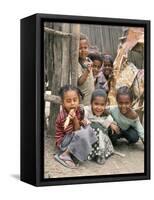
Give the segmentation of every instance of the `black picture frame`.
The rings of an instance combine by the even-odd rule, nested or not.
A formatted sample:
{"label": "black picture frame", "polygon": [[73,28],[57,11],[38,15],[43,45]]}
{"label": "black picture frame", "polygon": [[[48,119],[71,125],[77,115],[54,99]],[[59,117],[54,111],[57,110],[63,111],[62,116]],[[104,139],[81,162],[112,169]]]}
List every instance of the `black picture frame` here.
{"label": "black picture frame", "polygon": [[[21,19],[21,36],[20,40],[21,46],[21,117],[21,154],[20,173],[21,181],[37,186],[63,185],[70,184],[95,183],[121,181],[140,180],[150,179],[150,21],[146,20],[119,19],[113,18],[88,17],[46,14],[45,14],[34,14],[34,15]],[[44,134],[44,85],[42,80],[44,80],[43,55],[43,25],[44,21],[57,22],[79,23],[92,24],[114,25],[121,26],[129,26],[144,27],[145,32],[144,37],[145,42],[144,55],[145,77],[145,128],[145,133],[144,156],[145,156],[144,163],[144,173],[128,174],[123,174],[96,176],[77,177],[44,179],[43,176],[43,154],[44,146],[43,142]]]}

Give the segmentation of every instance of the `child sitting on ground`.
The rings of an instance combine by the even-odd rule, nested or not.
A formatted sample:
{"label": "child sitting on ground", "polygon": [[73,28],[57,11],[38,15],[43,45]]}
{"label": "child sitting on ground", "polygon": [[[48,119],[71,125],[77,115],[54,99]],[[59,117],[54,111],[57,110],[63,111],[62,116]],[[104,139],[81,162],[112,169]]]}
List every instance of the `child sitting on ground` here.
{"label": "child sitting on ground", "polygon": [[88,124],[92,127],[94,132],[97,136],[98,137],[98,141],[97,142],[93,144],[93,148],[88,157],[89,160],[97,160],[95,161],[99,164],[104,164],[106,159],[113,153],[114,153],[114,150],[112,144],[109,137],[108,136],[108,131],[110,127],[113,131],[117,131],[117,127],[116,127],[112,117],[106,111],[105,106],[106,108],[107,99],[107,95],[105,91],[101,89],[96,89],[92,94],[91,101],[91,105],[89,106],[85,106],[84,109],[85,110],[84,123],[85,125]]}
{"label": "child sitting on ground", "polygon": [[60,93],[61,98],[62,102],[62,108],[57,117],[56,122],[56,135],[55,133],[56,145],[59,149],[59,153],[55,155],[55,159],[60,163],[66,167],[71,168],[75,168],[77,167],[73,159],[71,158],[74,158],[79,161],[83,162],[83,161],[87,160],[88,156],[92,149],[92,144],[96,142],[97,141],[97,137],[96,136],[93,132],[91,127],[87,126],[86,128],[82,128],[81,124],[84,116],[83,111],[79,105],[80,99],[80,95],[82,98],[82,94],[81,91],[77,88],[73,86],[69,85],[66,85],[61,88]]}
{"label": "child sitting on ground", "polygon": [[119,128],[119,130],[117,129],[109,135],[111,140],[113,144],[117,144],[116,143],[119,138],[126,138],[129,144],[134,143],[136,143],[140,137],[142,141],[144,144],[144,130],[142,125],[140,122],[138,114],[131,108],[131,106],[133,98],[131,92],[127,86],[123,86],[118,89],[116,98],[118,106],[116,107],[110,108],[110,111],[109,111],[113,118],[117,123]]}

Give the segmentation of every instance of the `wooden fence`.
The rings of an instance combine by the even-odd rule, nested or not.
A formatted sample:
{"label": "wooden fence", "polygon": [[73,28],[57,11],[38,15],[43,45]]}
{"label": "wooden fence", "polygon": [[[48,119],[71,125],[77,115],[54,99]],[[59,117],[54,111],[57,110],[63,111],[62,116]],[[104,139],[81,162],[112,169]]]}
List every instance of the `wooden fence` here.
{"label": "wooden fence", "polygon": [[[80,26],[79,24],[51,23],[45,23],[44,30],[44,62],[45,76],[45,80],[48,81],[48,90],[52,91],[53,96],[54,95],[58,95],[58,92],[61,86],[68,84],[77,85],[77,72],[78,60],[79,44]],[[54,133],[55,121],[56,117],[59,110],[59,104],[54,103],[56,102],[51,102],[50,109],[50,126],[49,130]]]}

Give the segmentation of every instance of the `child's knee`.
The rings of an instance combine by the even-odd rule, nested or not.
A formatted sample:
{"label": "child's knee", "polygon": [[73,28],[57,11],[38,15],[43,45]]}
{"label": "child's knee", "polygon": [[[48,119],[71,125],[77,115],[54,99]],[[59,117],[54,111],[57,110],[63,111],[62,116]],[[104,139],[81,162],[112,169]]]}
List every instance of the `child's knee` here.
{"label": "child's knee", "polygon": [[121,137],[117,134],[109,134],[109,137],[113,145],[116,145],[117,144],[117,140]]}
{"label": "child's knee", "polygon": [[133,134],[129,136],[128,141],[130,143],[134,143],[138,142],[139,138],[138,134],[136,133],[137,134]]}

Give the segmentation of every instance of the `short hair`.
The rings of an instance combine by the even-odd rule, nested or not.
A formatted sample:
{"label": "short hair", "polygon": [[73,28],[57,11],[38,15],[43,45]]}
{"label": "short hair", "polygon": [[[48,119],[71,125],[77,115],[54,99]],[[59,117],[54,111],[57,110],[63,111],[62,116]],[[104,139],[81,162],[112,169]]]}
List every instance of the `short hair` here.
{"label": "short hair", "polygon": [[77,95],[78,94],[80,100],[80,98],[83,99],[84,97],[84,96],[80,89],[77,87],[67,84],[63,86],[62,86],[59,91],[59,95],[63,101],[64,98],[64,94],[68,91],[73,90],[71,91],[76,91]]}
{"label": "short hair", "polygon": [[91,53],[87,56],[93,61],[96,60],[99,60],[102,64],[103,61],[102,56],[98,53]]}
{"label": "short hair", "polygon": [[114,59],[113,61],[113,57],[109,54],[103,54],[102,56],[103,62],[110,62],[113,66]]}
{"label": "short hair", "polygon": [[107,99],[107,94],[105,90],[101,89],[97,89],[93,91],[91,98],[91,104],[95,98],[99,96],[103,97]]}
{"label": "short hair", "polygon": [[88,35],[86,35],[82,33],[80,35],[80,40],[86,40],[89,45],[89,40],[87,36]]}
{"label": "short hair", "polygon": [[133,96],[131,91],[127,86],[124,86],[120,87],[117,91],[116,99],[118,102],[118,97],[121,95],[128,95],[130,97],[131,103],[133,100]]}

